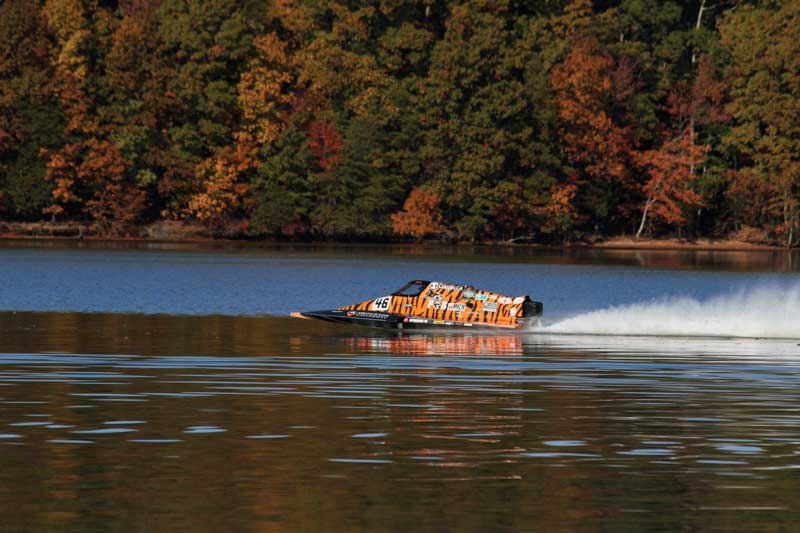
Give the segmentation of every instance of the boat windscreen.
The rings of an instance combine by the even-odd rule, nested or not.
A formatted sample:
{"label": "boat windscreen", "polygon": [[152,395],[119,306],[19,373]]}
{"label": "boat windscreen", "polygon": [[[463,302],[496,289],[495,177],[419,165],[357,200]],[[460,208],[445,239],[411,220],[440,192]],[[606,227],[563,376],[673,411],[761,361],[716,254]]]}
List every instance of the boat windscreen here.
{"label": "boat windscreen", "polygon": [[417,296],[424,290],[428,283],[418,281],[414,281],[406,284],[398,290],[393,293],[394,296],[408,296],[412,297]]}

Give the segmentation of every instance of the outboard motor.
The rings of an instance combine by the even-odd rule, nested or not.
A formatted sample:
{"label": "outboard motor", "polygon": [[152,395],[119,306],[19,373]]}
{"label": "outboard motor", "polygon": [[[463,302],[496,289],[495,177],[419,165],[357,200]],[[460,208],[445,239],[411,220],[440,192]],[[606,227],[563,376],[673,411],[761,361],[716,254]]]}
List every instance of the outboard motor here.
{"label": "outboard motor", "polygon": [[540,318],[543,312],[543,306],[542,302],[534,301],[527,297],[526,297],[521,306],[522,313],[518,320],[523,328],[528,328],[540,326]]}
{"label": "outboard motor", "polygon": [[527,318],[531,318],[536,316],[540,316],[543,312],[543,303],[541,302],[531,300],[528,296],[522,304],[522,317]]}

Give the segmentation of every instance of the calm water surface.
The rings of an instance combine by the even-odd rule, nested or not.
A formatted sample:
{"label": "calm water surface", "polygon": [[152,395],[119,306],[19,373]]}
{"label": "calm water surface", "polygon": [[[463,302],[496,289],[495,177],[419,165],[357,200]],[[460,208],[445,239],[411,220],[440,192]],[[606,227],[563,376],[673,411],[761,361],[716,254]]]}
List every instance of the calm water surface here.
{"label": "calm water surface", "polygon": [[118,243],[113,249],[94,242],[68,246],[64,243],[50,243],[52,247],[22,246],[24,242],[0,243],[0,310],[252,315],[285,314],[295,310],[330,308],[387,294],[413,278],[462,282],[508,294],[527,294],[545,302],[547,315],[551,319],[584,311],[663,297],[684,296],[702,298],[756,285],[785,285],[798,282],[800,254],[784,252],[706,252],[597,250],[548,251],[508,248],[387,247],[383,246],[339,247],[287,246],[223,248],[206,245],[189,246],[143,243]]}
{"label": "calm water surface", "polygon": [[[773,257],[653,260],[653,256],[565,257],[560,255],[424,254],[415,257],[393,250],[141,250],[0,248],[0,405],[0,531],[510,531],[797,531],[800,523],[800,339],[733,338],[716,330],[737,306],[752,308],[750,323],[774,309],[792,312],[798,279],[790,260]],[[289,310],[330,306],[379,295],[413,277],[452,279],[507,292],[537,294],[556,327],[566,318],[591,327],[610,305],[638,304],[624,319],[640,336],[566,335],[544,329],[525,334],[398,334],[280,317]],[[705,336],[653,336],[650,324],[688,300],[716,317]],[[790,316],[778,332],[800,330]]]}

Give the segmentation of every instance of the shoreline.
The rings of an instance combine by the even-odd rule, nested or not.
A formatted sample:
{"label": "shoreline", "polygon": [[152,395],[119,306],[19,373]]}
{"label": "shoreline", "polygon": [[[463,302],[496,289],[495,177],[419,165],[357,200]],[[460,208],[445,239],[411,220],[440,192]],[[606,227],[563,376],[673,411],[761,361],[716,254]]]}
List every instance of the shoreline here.
{"label": "shoreline", "polygon": [[61,223],[39,222],[0,222],[0,241],[8,243],[17,241],[40,242],[144,243],[181,244],[198,244],[281,245],[346,246],[417,246],[486,247],[555,250],[586,249],[616,250],[693,251],[789,251],[793,250],[780,245],[729,238],[713,239],[706,237],[694,239],[672,237],[636,239],[630,236],[597,237],[580,241],[557,244],[549,244],[528,242],[490,241],[467,242],[434,240],[412,241],[349,241],[279,240],[259,239],[246,236],[239,231],[223,231],[217,237],[207,228],[178,221],[162,221],[142,227],[140,236],[115,237],[98,234],[88,226],[69,222]]}
{"label": "shoreline", "polygon": [[122,244],[187,245],[210,245],[251,247],[266,246],[304,246],[335,247],[343,246],[356,247],[386,246],[409,247],[431,247],[440,246],[456,248],[480,247],[485,248],[548,250],[597,250],[620,251],[665,252],[782,252],[792,252],[798,250],[774,245],[747,243],[742,241],[698,239],[694,241],[685,241],[671,238],[665,239],[644,239],[637,242],[630,238],[618,237],[592,242],[570,243],[554,245],[548,244],[511,244],[502,242],[484,241],[472,243],[466,242],[445,243],[428,241],[417,242],[313,241],[277,241],[250,239],[221,239],[210,237],[198,237],[179,239],[158,239],[143,237],[103,237],[95,236],[75,237],[53,236],[35,236],[0,233],[0,244],[7,245],[17,242],[32,245],[92,243],[99,245],[106,244]]}
{"label": "shoreline", "polygon": [[612,237],[588,244],[588,248],[618,250],[673,250],[678,251],[685,250],[708,251],[793,251],[793,249],[777,245],[750,242],[732,239],[717,239],[699,238],[694,240],[671,238],[644,239],[637,241],[631,237]]}

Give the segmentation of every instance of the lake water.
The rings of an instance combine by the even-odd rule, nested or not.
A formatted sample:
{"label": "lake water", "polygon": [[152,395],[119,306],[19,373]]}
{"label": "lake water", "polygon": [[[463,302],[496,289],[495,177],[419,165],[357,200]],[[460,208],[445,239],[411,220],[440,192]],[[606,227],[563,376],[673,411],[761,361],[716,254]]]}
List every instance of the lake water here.
{"label": "lake water", "polygon": [[[670,531],[794,531],[800,524],[800,286],[796,257],[782,252],[564,252],[476,248],[448,249],[408,247],[265,247],[142,245],[27,246],[23,241],[0,249],[0,531]],[[288,311],[332,307],[386,294],[414,277],[462,282],[514,295],[527,293],[545,303],[545,321],[535,332],[402,334],[287,318]]]}

